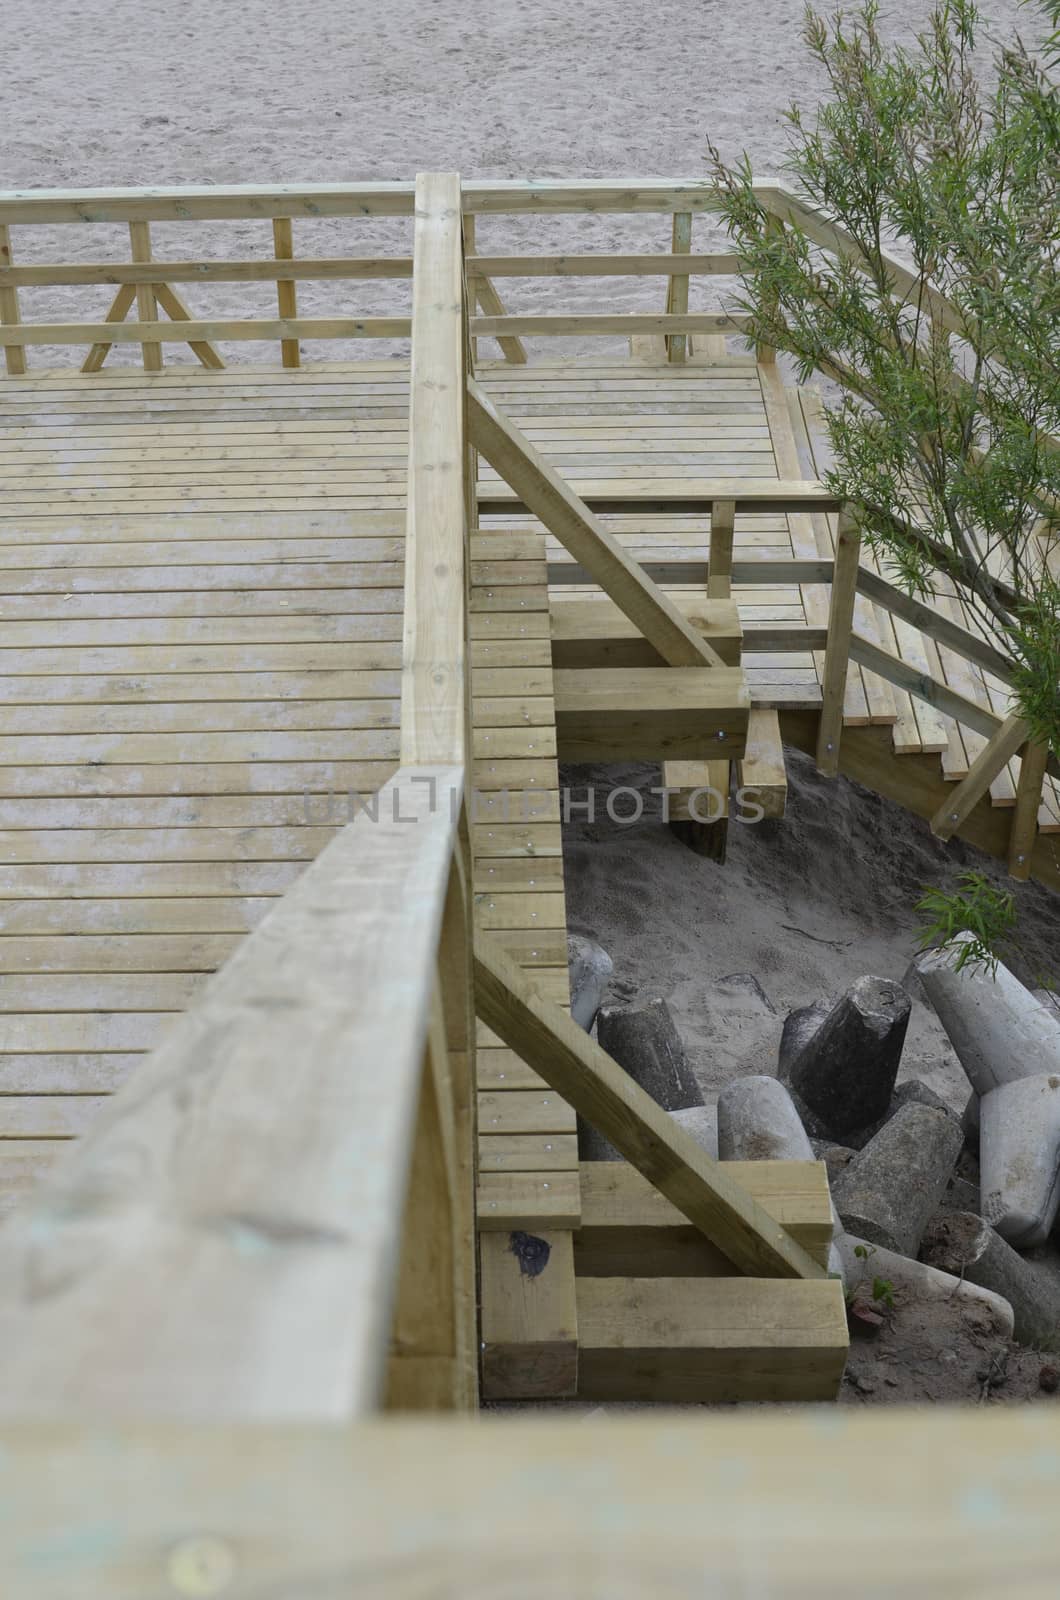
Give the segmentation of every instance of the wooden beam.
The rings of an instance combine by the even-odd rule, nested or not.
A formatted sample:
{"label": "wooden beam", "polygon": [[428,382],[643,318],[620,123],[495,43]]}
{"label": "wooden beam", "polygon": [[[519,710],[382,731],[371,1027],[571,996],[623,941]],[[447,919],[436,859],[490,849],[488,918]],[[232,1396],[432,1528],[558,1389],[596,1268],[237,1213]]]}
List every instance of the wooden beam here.
{"label": "wooden beam", "polygon": [[891,651],[853,631],[850,646],[851,658],[902,690],[918,698],[988,738],[992,737],[1001,725],[1001,719],[986,706],[980,704],[908,662]]}
{"label": "wooden beam", "polygon": [[[570,668],[662,666],[662,657],[614,603],[606,597],[567,600],[552,605],[550,610],[553,666]],[[738,609],[732,601],[709,601],[696,596],[674,595],[675,604],[729,667],[739,666],[743,634]]]}
{"label": "wooden beam", "polygon": [[[733,1264],[627,1162],[592,1161],[580,1163],[581,1217],[575,1225],[575,1258],[578,1274],[586,1276],[664,1277],[727,1276],[734,1272]],[[726,1163],[726,1170],[821,1266],[826,1266],[834,1229],[826,1168],[820,1162],[763,1160]]]}
{"label": "wooden beam", "polygon": [[481,316],[472,319],[472,331],[477,335],[495,337],[524,335],[569,337],[611,335],[736,333],[747,327],[749,316],[739,313],[638,314],[634,313],[578,313],[574,314],[548,314]]}
{"label": "wooden beam", "polygon": [[[1053,1418],[1046,1405],[855,1406],[617,1414],[592,1421],[579,1414],[458,1420],[375,1420],[352,1427],[8,1428],[0,1439],[0,1495],[7,1511],[5,1562],[8,1592],[19,1600],[139,1600],[163,1594],[308,1598],[313,1589],[340,1597],[448,1594],[482,1600],[504,1592],[592,1600],[705,1600],[706,1596],[754,1596],[754,1600],[843,1600],[860,1592],[986,1600],[1046,1600],[1057,1556]],[[888,1548],[885,1573],[868,1583],[865,1563],[880,1537],[881,1505],[902,1535]]]}
{"label": "wooden beam", "polygon": [[[717,500],[732,500],[738,513],[756,514],[780,512],[824,512],[841,510],[843,502],[818,482],[796,479],[699,479],[691,490],[688,480],[592,480],[580,488],[580,500],[593,511],[628,515],[649,511],[702,514]],[[518,493],[506,482],[499,485],[490,484],[478,492],[481,514],[500,515],[526,508]],[[818,577],[799,581],[826,581]],[[830,560],[823,570],[833,571]],[[508,427],[515,426],[505,418]]]}
{"label": "wooden beam", "polygon": [[[136,287],[128,282],[119,288],[106,315],[106,324],[123,322],[136,300]],[[113,339],[97,341],[93,344],[81,368],[82,373],[92,373],[101,370],[112,347]]]}
{"label": "wooden beam", "polygon": [[468,419],[472,441],[478,450],[618,606],[632,620],[668,664],[675,666],[721,665],[719,656],[688,623],[675,605],[645,577],[642,570],[576,494],[535,449],[528,439],[494,404],[475,380],[468,380]]}
{"label": "wooden beam", "polygon": [[[4,327],[16,326],[21,322],[18,288],[8,283],[0,283],[0,342],[4,344],[5,365],[9,376],[22,376],[28,371],[24,347],[5,344],[1,334]],[[0,222],[0,266],[6,273],[12,269],[12,257],[9,226]]]}
{"label": "wooden beam", "polygon": [[1017,714],[1011,714],[1003,723],[972,764],[967,777],[952,790],[945,803],[931,819],[931,830],[940,838],[949,840],[973,810],[998,774],[1029,737],[1029,725]]}
{"label": "wooden beam", "polygon": [[610,669],[556,669],[553,674],[558,752],[561,760],[576,762],[682,759],[707,759],[721,751],[727,760],[737,758],[744,752],[751,697],[743,670],[730,667],[712,668],[632,667],[617,671]]}
{"label": "wooden beam", "polygon": [[0,1330],[6,1355],[0,1375],[0,1417],[345,1421],[376,1408],[381,1400],[401,1242],[401,1221],[445,898],[464,782],[461,768],[403,768],[380,792],[377,818],[359,812],[304,872],[120,1089],[105,1114],[0,1234]]}
{"label": "wooden beam", "polygon": [[579,1397],[585,1400],[680,1403],[829,1401],[837,1398],[846,1361],[849,1339],[842,1284],[834,1280],[795,1283],[763,1278],[577,1277],[579,1344]]}
{"label": "wooden beam", "polygon": [[739,785],[747,804],[756,804],[761,807],[765,818],[781,818],[785,814],[787,794],[786,766],[777,710],[751,709],[747,733],[745,752],[740,766]]}
{"label": "wooden beam", "polygon": [[817,769],[827,776],[835,776],[839,769],[839,747],[842,728],[844,698],[857,582],[860,535],[850,510],[845,507],[840,514],[836,540],[835,568],[830,603],[824,679],[822,685],[822,707],[817,752]]}
{"label": "wooden beam", "polygon": [[[681,316],[687,314],[689,298],[689,275],[683,272],[671,274],[668,287],[667,310],[668,314]],[[672,228],[672,250],[675,255],[687,256],[691,252],[692,212],[674,213]],[[668,336],[667,345],[668,358],[671,363],[683,364],[686,360],[688,336],[682,332]]]}
{"label": "wooden beam", "polygon": [[469,743],[469,695],[466,680],[467,597],[465,468],[467,464],[463,399],[466,363],[459,177],[454,174],[425,174],[417,179],[410,391],[401,742],[403,763],[463,762]]}
{"label": "wooden beam", "polygon": [[[315,280],[379,280],[412,278],[413,264],[412,256],[380,257],[301,258],[264,260],[155,260],[149,266],[125,262],[59,263],[0,269],[0,288],[75,285],[116,285],[163,280],[167,282],[269,282]],[[278,222],[290,221],[279,217]]]}
{"label": "wooden beam", "polygon": [[176,340],[172,327],[155,322],[111,327],[109,323],[83,322],[56,324],[22,324],[7,335],[7,343],[20,345],[87,344],[105,340],[114,343],[144,343],[158,345],[168,342],[189,342],[193,339],[245,341],[295,339],[358,339],[365,338],[406,339],[410,337],[411,323],[408,317],[326,318],[300,318],[290,320],[239,318],[192,321]]}
{"label": "wooden beam", "polygon": [[1030,868],[1044,781],[1049,757],[1049,747],[1045,741],[1030,739],[1023,749],[1009,847],[1008,863],[1010,875],[1019,880],[1026,880],[1030,875]]}
{"label": "wooden beam", "polygon": [[478,932],[475,939],[475,997],[479,1018],[617,1147],[618,1151],[744,1272],[754,1275],[812,1279],[823,1276],[822,1268],[715,1162],[563,1011],[540,998],[530,982],[489,936]]}
{"label": "wooden beam", "polygon": [[[184,302],[170,286],[162,282],[158,282],[153,285],[156,301],[173,321],[189,322],[194,320]],[[190,347],[202,365],[209,370],[224,370],[225,362],[212,344],[207,341],[189,340]]]}
{"label": "wooden beam", "polygon": [[[277,261],[290,261],[294,254],[292,219],[278,216],[272,221],[274,249],[274,255]],[[297,291],[294,279],[277,279],[277,308],[279,317],[284,320],[297,318]],[[298,368],[300,364],[300,348],[298,339],[281,341],[281,357],[284,368]]]}
{"label": "wooden beam", "polygon": [[[149,223],[145,221],[131,221],[129,227],[133,262],[141,264],[150,262],[152,254]],[[157,320],[157,313],[153,283],[141,282],[136,287],[136,296],[138,320],[141,325],[153,323]],[[142,346],[143,369],[148,372],[157,372],[163,370],[163,357],[161,344],[144,341]]]}
{"label": "wooden beam", "polygon": [[858,592],[928,636],[1006,683],[1012,682],[1014,664],[987,642],[952,620],[935,606],[928,605],[905,593],[868,568],[860,566],[857,583]]}
{"label": "wooden beam", "polygon": [[[472,254],[467,261],[468,274],[482,273],[491,277],[525,277],[556,276],[563,277],[672,276],[674,264],[671,253],[645,254],[598,254],[583,254],[498,256],[479,256]],[[683,255],[680,274],[689,276],[736,275],[739,271],[739,257],[735,254],[697,254]]]}

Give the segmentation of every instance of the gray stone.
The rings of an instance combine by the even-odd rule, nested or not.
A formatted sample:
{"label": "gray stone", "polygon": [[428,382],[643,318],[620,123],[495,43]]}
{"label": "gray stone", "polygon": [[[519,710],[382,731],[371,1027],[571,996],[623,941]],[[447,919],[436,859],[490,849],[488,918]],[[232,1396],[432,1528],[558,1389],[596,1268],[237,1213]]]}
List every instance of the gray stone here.
{"label": "gray stone", "polygon": [[[780,1160],[813,1161],[816,1156],[788,1091],[777,1079],[766,1076],[751,1076],[728,1083],[719,1096],[717,1110],[718,1146],[721,1160]],[[845,1269],[836,1252],[834,1240],[829,1255],[829,1270],[845,1280]],[[832,1215],[836,1234],[840,1231],[837,1213],[833,1204]]]}
{"label": "gray stone", "polygon": [[713,986],[714,993],[730,998],[743,1009],[762,1012],[771,1016],[776,1016],[776,1009],[757,978],[752,973],[734,973],[718,979]]}
{"label": "gray stone", "polygon": [[968,1213],[942,1212],[931,1219],[924,1232],[920,1255],[925,1262],[992,1291],[1007,1300],[1014,1311],[1014,1336],[1021,1344],[1050,1351],[1060,1348],[1060,1287],[1053,1276],[1047,1276],[1025,1260],[981,1217]]}
{"label": "gray stone", "polygon": [[568,961],[571,990],[570,1012],[573,1020],[587,1032],[591,1031],[614,970],[612,959],[602,947],[587,936],[573,934],[568,936]]}
{"label": "gray stone", "polygon": [[776,1078],[765,1076],[751,1076],[728,1083],[719,1095],[717,1113],[719,1155],[722,1160],[788,1160],[813,1161],[815,1157],[810,1142],[788,1091]]}
{"label": "gray stone", "polygon": [[947,1211],[955,1211],[981,1214],[981,1199],[979,1186],[955,1174],[950,1181],[940,1203],[940,1209]]}
{"label": "gray stone", "polygon": [[820,1001],[808,1006],[795,1009],[789,1012],[784,1021],[778,1056],[778,1075],[783,1079],[787,1078],[789,1068],[817,1033],[829,1014],[831,1007],[830,1002]]}
{"label": "gray stone", "polygon": [[832,1137],[840,1139],[886,1116],[894,1090],[911,1007],[907,993],[890,980],[868,976],[856,980],[816,1030],[808,1035],[810,1018],[800,1022],[804,1043],[780,1074]]}
{"label": "gray stone", "polygon": [[704,1104],[670,1112],[672,1119],[686,1131],[712,1159],[719,1160],[718,1119],[717,1106]]}
{"label": "gray stone", "polygon": [[846,1230],[905,1256],[915,1257],[925,1225],[938,1210],[964,1141],[957,1121],[932,1108],[913,1103],[903,1107],[851,1161],[834,1186],[833,1201]]}
{"label": "gray stone", "polygon": [[[597,1015],[597,1039],[602,1048],[667,1112],[702,1105],[702,1094],[689,1065],[686,1053],[668,1008],[662,999],[656,998],[637,1008],[604,1006]],[[580,1160],[622,1160],[620,1152],[602,1135],[579,1117],[578,1138]]]}
{"label": "gray stone", "polygon": [[[917,1260],[911,1259],[845,1232],[837,1240],[835,1246],[843,1264],[847,1289],[855,1291],[863,1281],[870,1291],[873,1278],[881,1278],[892,1285],[898,1305],[960,1301],[988,1312],[1000,1337],[1007,1339],[1012,1337],[1014,1328],[1014,1309],[1003,1296],[989,1289]],[[859,1248],[867,1252],[863,1257],[856,1254]]]}
{"label": "gray stone", "polygon": [[1052,1074],[1024,1078],[1003,1084],[980,1098],[981,1215],[1013,1248],[1028,1249],[1045,1243],[1060,1209],[1060,1075]]}
{"label": "gray stone", "polygon": [[855,1155],[855,1151],[847,1146],[843,1146],[827,1140],[811,1139],[811,1144],[816,1158],[824,1162],[828,1173],[830,1185],[834,1185],[838,1178]]}
{"label": "gray stone", "polygon": [[894,1116],[904,1104],[915,1103],[929,1106],[944,1113],[959,1122],[960,1118],[942,1098],[923,1081],[913,1078],[897,1085],[891,1099],[887,1116]]}
{"label": "gray stone", "polygon": [[668,1008],[662,999],[656,998],[637,1008],[602,1007],[597,1017],[597,1037],[600,1045],[663,1109],[670,1111],[702,1104],[703,1097],[687,1059],[687,1055]]}
{"label": "gray stone", "polygon": [[1002,1084],[1027,1077],[1060,1073],[1060,1018],[1025,988],[1003,964],[998,963],[995,974],[983,966],[956,968],[961,946],[971,937],[964,933],[947,946],[916,958],[922,983],[974,1089],[981,1097]]}

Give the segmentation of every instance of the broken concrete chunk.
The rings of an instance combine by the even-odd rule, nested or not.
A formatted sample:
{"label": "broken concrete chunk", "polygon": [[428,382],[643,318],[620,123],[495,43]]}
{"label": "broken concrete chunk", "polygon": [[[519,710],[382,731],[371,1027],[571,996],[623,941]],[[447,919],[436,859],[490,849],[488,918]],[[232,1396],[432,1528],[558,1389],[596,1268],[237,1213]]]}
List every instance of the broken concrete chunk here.
{"label": "broken concrete chunk", "polygon": [[832,1009],[830,1002],[822,1001],[790,1011],[784,1021],[778,1055],[778,1074],[781,1079],[786,1079],[790,1067],[817,1033]]}
{"label": "broken concrete chunk", "polygon": [[788,1090],[775,1077],[751,1076],[730,1082],[719,1094],[717,1113],[719,1154],[722,1160],[816,1160],[811,1145]]}
{"label": "broken concrete chunk", "polygon": [[[687,1055],[668,1008],[662,999],[656,998],[636,1008],[603,1006],[597,1016],[597,1038],[602,1048],[666,1111],[702,1106],[702,1094],[687,1059]],[[579,1159],[587,1161],[623,1159],[610,1141],[579,1117],[578,1122]]]}
{"label": "broken concrete chunk", "polygon": [[1001,1084],[1032,1076],[1060,1072],[1060,1018],[1025,988],[1005,966],[999,963],[994,974],[987,967],[966,965],[959,971],[955,968],[961,947],[971,936],[963,933],[948,946],[919,956],[916,963],[921,981],[974,1089],[981,1097]]}
{"label": "broken concrete chunk", "polygon": [[981,1213],[984,1219],[1016,1249],[1028,1249],[1045,1243],[1060,1209],[1060,1074],[1027,1077],[1001,1085],[980,1098]]}
{"label": "broken concrete chunk", "polygon": [[1025,1260],[986,1221],[972,1214],[945,1212],[931,1219],[925,1230],[920,1253],[924,1262],[993,1291],[1008,1301],[1014,1311],[1014,1337],[1024,1345],[1049,1350],[1060,1348],[1060,1286]]}
{"label": "broken concrete chunk", "polygon": [[685,1050],[668,1008],[662,999],[656,998],[637,1008],[601,1007],[597,1020],[597,1035],[600,1045],[663,1109],[670,1111],[702,1104],[703,1097],[689,1064]]}
{"label": "broken concrete chunk", "polygon": [[574,934],[568,936],[568,961],[571,991],[570,1011],[573,1020],[587,1032],[591,1032],[614,970],[613,961],[606,951],[592,939],[582,935]]}
{"label": "broken concrete chunk", "polygon": [[807,1039],[808,1021],[803,1020],[804,1044],[782,1074],[797,1096],[833,1136],[840,1139],[885,1117],[893,1094],[911,1009],[909,998],[897,983],[868,975],[857,980]]}
{"label": "broken concrete chunk", "polygon": [[718,1115],[717,1106],[704,1104],[674,1111],[670,1114],[675,1123],[680,1125],[712,1159],[719,1160]]}
{"label": "broken concrete chunk", "polygon": [[850,1234],[843,1233],[835,1243],[843,1264],[847,1289],[855,1292],[862,1283],[870,1294],[875,1279],[880,1279],[891,1285],[899,1302],[949,1301],[958,1298],[972,1306],[980,1307],[990,1315],[997,1333],[1003,1338],[1012,1338],[1014,1324],[1013,1308],[1002,1296],[984,1287],[922,1262],[913,1260]]}
{"label": "broken concrete chunk", "polygon": [[851,1161],[833,1187],[833,1201],[846,1230],[904,1256],[915,1257],[926,1222],[937,1212],[963,1145],[961,1129],[954,1119],[934,1109],[914,1103],[904,1106]]}

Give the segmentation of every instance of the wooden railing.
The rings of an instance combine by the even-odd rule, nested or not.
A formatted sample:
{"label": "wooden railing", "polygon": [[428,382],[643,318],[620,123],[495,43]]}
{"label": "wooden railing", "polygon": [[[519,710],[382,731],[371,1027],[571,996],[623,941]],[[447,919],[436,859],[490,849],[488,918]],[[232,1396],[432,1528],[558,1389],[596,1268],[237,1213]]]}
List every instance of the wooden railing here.
{"label": "wooden railing", "polygon": [[405,644],[400,771],[321,853],[114,1098],[107,1113],[1,1234],[2,1418],[210,1421],[348,1421],[381,1408],[468,1408],[478,1393],[473,1209],[474,1055],[466,788],[468,698],[465,678],[467,551],[464,414],[466,336],[457,178],[426,177],[417,185]]}
{"label": "wooden railing", "polygon": [[[408,315],[299,316],[298,284],[376,282],[411,278],[412,255],[316,258],[299,253],[315,222],[343,219],[413,218],[415,189],[409,183],[290,187],[180,188],[151,190],[39,191],[0,194],[0,338],[9,375],[24,375],[32,347],[89,345],[83,371],[98,372],[115,344],[140,345],[145,371],[160,370],[165,344],[187,344],[210,369],[224,366],[217,341],[279,341],[284,366],[299,366],[302,342],[408,339],[412,325]],[[579,182],[463,184],[461,195],[468,245],[467,271],[472,298],[484,314],[471,316],[471,335],[498,339],[507,360],[525,361],[525,336],[662,335],[672,361],[685,360],[688,335],[738,333],[747,319],[724,310],[689,312],[688,296],[691,279],[735,275],[738,259],[730,253],[694,253],[692,245],[693,218],[710,213],[716,193],[710,184]],[[673,216],[673,251],[660,253],[612,254],[477,255],[473,243],[477,217],[567,216],[580,213]],[[494,279],[661,277],[667,284],[666,308],[656,312],[512,314],[503,306]],[[159,258],[154,248],[153,226],[256,221],[267,225],[267,259]],[[21,248],[35,226],[77,223],[79,244],[86,226],[122,224],[130,231],[129,261],[24,262]],[[196,317],[176,285],[276,284],[277,317]],[[104,321],[24,321],[23,297],[38,289],[101,286],[117,291]]]}

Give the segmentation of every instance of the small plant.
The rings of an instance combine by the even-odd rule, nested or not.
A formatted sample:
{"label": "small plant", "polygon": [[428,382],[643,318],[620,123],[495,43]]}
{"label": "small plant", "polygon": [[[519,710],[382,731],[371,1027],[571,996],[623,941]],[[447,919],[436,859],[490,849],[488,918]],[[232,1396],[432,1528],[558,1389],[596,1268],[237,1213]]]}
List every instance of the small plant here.
{"label": "small plant", "polygon": [[950,944],[961,932],[970,935],[959,947],[954,969],[985,967],[994,975],[1002,954],[1013,945],[1017,915],[1014,895],[993,885],[980,873],[969,871],[961,875],[954,890],[927,888],[915,908],[922,920],[919,932],[919,949]]}
{"label": "small plant", "polygon": [[873,1281],[871,1297],[874,1302],[885,1304],[890,1309],[894,1308],[895,1302],[894,1287],[890,1280],[875,1277]]}

